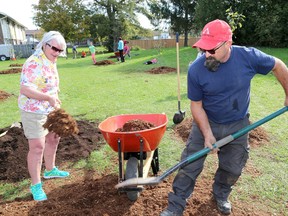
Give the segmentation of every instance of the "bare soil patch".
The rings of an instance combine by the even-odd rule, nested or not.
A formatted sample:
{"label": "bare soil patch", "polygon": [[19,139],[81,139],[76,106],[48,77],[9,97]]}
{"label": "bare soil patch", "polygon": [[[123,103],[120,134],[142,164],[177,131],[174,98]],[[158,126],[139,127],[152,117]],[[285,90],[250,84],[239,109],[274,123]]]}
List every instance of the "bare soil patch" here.
{"label": "bare soil patch", "polygon": [[152,74],[163,74],[167,73],[176,72],[176,68],[169,67],[165,66],[161,66],[161,67],[152,68],[152,69],[145,71]]}
{"label": "bare soil patch", "polygon": [[[171,176],[156,186],[147,186],[141,193],[139,198],[134,202],[128,199],[126,194],[118,193],[114,187],[118,182],[118,175],[111,171],[118,166],[117,159],[117,153],[112,155],[111,168],[109,168],[102,174],[92,170],[86,169],[77,169],[67,166],[67,162],[76,162],[82,159],[88,158],[92,151],[97,151],[105,145],[103,138],[98,128],[98,123],[82,120],[77,122],[79,134],[62,138],[59,146],[56,161],[60,168],[65,167],[71,173],[71,177],[67,179],[53,180],[44,180],[44,188],[48,196],[48,200],[43,202],[37,202],[33,201],[31,195],[23,199],[18,198],[10,202],[0,201],[0,215],[10,216],[19,215],[27,215],[31,216],[36,215],[81,215],[114,216],[118,215],[129,216],[146,216],[159,215],[161,211],[167,207],[167,201],[168,193],[172,187],[173,177]],[[8,128],[0,129],[0,134],[8,130],[5,136],[0,137],[0,176],[1,182],[12,183],[29,178],[26,166],[26,159],[28,148],[28,144],[21,128]],[[193,195],[189,200],[184,216],[195,216],[204,215],[221,216],[216,209],[215,203],[212,197],[211,188],[213,177],[205,168],[198,180]],[[252,216],[257,215],[262,216],[271,215],[271,213],[258,211],[257,203],[262,201],[256,199],[254,204],[237,201],[233,203],[233,212],[231,215],[243,216],[250,215]],[[187,118],[174,128],[176,135],[183,140],[187,139],[189,131],[191,127],[191,119]],[[161,157],[169,157],[162,154],[159,152],[161,170]],[[262,139],[254,141],[261,146]],[[251,167],[250,172],[255,172]],[[256,133],[254,137],[259,137]]]}
{"label": "bare soil patch", "polygon": [[21,73],[22,69],[23,68],[13,68],[9,69],[0,71],[0,74],[10,74]]}
{"label": "bare soil patch", "polygon": [[3,100],[4,100],[10,97],[11,96],[13,95],[11,94],[10,94],[4,91],[0,90],[0,101]]}
{"label": "bare soil patch", "polygon": [[94,64],[99,66],[102,65],[108,65],[115,64],[115,62],[110,60],[101,60],[103,61],[99,61]]}

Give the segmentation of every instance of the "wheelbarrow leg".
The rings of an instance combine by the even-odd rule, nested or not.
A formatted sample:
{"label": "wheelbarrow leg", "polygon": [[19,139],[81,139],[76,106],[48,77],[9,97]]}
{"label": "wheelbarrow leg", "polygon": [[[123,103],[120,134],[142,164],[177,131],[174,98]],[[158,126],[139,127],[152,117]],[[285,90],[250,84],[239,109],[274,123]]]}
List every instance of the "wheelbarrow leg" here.
{"label": "wheelbarrow leg", "polygon": [[121,141],[119,138],[117,142],[118,146],[118,160],[119,164],[118,162],[119,166],[119,182],[121,182],[125,180],[124,177],[124,166],[123,159],[122,150]]}

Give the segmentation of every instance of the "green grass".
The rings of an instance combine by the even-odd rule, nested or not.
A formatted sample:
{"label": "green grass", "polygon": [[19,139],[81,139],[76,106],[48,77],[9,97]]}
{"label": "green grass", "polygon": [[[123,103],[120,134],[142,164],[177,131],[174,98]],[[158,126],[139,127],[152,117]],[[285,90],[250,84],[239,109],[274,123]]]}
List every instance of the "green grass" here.
{"label": "green grass", "polygon": [[[125,63],[118,63],[107,66],[94,66],[89,55],[83,59],[72,59],[70,54],[68,59],[62,57],[58,61],[58,67],[60,79],[60,98],[62,102],[62,107],[76,118],[101,122],[106,118],[114,115],[138,113],[166,113],[169,120],[167,130],[159,146],[159,158],[162,172],[178,162],[184,143],[174,138],[172,130],[173,123],[172,118],[177,109],[177,78],[176,73],[160,74],[151,74],[144,72],[154,67],[161,66],[176,67],[176,49],[168,48],[159,53],[155,50],[140,50],[131,52],[132,59],[127,59]],[[237,187],[233,190],[231,199],[249,203],[254,202],[256,197],[259,210],[279,215],[287,215],[288,189],[288,142],[287,128],[288,116],[287,112],[263,125],[270,137],[270,141],[268,145],[252,149],[250,156],[251,163],[261,174],[256,178],[251,174],[245,172],[237,183]],[[273,75],[264,76],[258,75],[252,80],[250,113],[252,121],[256,121],[283,107],[284,99],[284,91]],[[20,74],[0,75],[0,89],[14,95],[4,102],[0,102],[0,128],[6,127],[21,119],[17,105]],[[78,169],[94,169],[100,172],[109,171],[118,173],[118,166],[111,167],[110,160],[117,154],[107,145],[100,150],[93,152],[88,160],[81,160],[73,166]],[[186,119],[191,116],[186,92],[187,88],[186,77],[189,62],[196,58],[196,50],[188,47],[180,49],[181,110],[186,110]],[[12,200],[18,196],[25,196],[24,189],[28,182],[25,181],[14,186],[10,184],[0,183],[0,197],[6,200]],[[287,64],[288,56],[285,49],[279,49],[263,48],[264,51],[280,58]],[[113,54],[96,54],[97,61],[106,59]],[[158,61],[157,65],[146,65],[142,63],[157,57]],[[10,64],[15,62],[0,62],[0,70],[8,69]],[[213,163],[214,157],[208,157],[208,166]],[[20,59],[16,63],[23,63],[25,59]],[[79,53],[83,49],[78,49]],[[117,59],[109,59],[115,61]]]}

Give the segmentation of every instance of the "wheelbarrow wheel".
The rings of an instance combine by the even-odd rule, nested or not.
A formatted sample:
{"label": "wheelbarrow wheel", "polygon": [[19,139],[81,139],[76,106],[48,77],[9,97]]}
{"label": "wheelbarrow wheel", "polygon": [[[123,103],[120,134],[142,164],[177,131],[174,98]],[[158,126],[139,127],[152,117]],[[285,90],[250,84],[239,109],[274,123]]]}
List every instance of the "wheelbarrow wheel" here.
{"label": "wheelbarrow wheel", "polygon": [[[126,171],[125,175],[126,179],[137,178],[138,176],[138,159],[134,157],[130,157],[127,162],[126,167]],[[138,191],[127,191],[127,195],[128,199],[132,201],[136,201],[140,194],[140,192]]]}

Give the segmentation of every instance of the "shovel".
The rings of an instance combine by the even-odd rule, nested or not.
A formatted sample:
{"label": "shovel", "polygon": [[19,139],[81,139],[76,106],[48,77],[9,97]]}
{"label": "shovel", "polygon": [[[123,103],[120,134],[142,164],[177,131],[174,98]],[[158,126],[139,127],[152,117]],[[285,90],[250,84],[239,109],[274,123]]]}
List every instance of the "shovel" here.
{"label": "shovel", "polygon": [[[132,178],[117,184],[114,188],[128,187],[126,186],[148,185],[155,185],[159,183],[179,168],[185,166],[190,163],[209,153],[211,149],[207,147],[191,155],[184,159],[180,162],[169,169],[161,175],[157,177],[143,178]],[[282,114],[288,110],[288,106],[286,106],[281,109],[273,113],[254,123],[245,127],[230,135],[229,135],[218,141],[213,144],[213,148],[219,148],[240,137],[245,134],[261,125]]]}
{"label": "shovel", "polygon": [[174,124],[178,124],[182,122],[185,116],[185,111],[181,111],[180,104],[180,74],[179,57],[179,34],[177,31],[176,36],[176,49],[177,57],[176,55],[177,61],[177,73],[178,89],[178,110],[174,115],[173,120]]}

